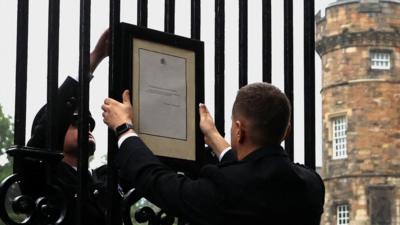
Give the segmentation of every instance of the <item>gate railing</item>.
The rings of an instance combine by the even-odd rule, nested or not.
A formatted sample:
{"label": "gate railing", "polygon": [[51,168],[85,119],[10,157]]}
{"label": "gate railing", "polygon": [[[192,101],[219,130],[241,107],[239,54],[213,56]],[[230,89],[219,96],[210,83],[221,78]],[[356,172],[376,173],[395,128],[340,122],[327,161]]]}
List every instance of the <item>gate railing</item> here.
{"label": "gate railing", "polygon": [[[18,0],[17,41],[16,84],[15,100],[14,143],[14,173],[20,172],[24,173],[28,170],[21,169],[27,166],[24,160],[27,156],[35,158],[39,161],[47,160],[51,162],[59,160],[59,155],[52,155],[49,150],[55,148],[55,136],[57,129],[57,115],[56,110],[58,75],[59,35],[60,0],[49,0],[48,52],[47,111],[49,120],[48,127],[47,148],[38,150],[26,148],[25,143],[26,117],[28,29],[29,0]],[[88,171],[88,154],[87,150],[88,140],[88,129],[87,125],[89,109],[89,65],[91,0],[80,0],[80,29],[79,62],[79,113],[80,117],[79,134],[80,157],[78,169],[79,173],[80,190],[78,195],[77,224],[85,224],[85,213],[87,201],[87,177],[83,175]],[[314,0],[304,0],[304,105],[305,163],[308,167],[315,169],[315,77],[314,56],[315,52],[314,37]],[[215,0],[215,107],[215,121],[217,129],[224,135],[225,73],[225,0]],[[293,0],[284,0],[284,90],[293,105]],[[248,52],[248,0],[238,0],[239,14],[239,41],[238,45],[239,55],[239,88],[247,84]],[[118,73],[117,63],[113,59],[117,59],[118,27],[120,20],[120,0],[110,0],[110,8],[109,19],[111,43],[109,67],[109,96],[114,98],[120,95],[113,90],[115,79]],[[271,22],[271,0],[262,0],[262,50],[262,78],[264,82],[271,82],[272,65]],[[108,173],[108,209],[106,222],[110,225],[115,224],[119,215],[116,198],[117,180],[115,169],[109,164]],[[200,33],[201,13],[200,0],[191,0],[191,38],[200,40]],[[174,33],[175,27],[175,0],[165,0],[164,31],[170,33]],[[148,17],[148,0],[137,0],[137,26],[147,27]],[[109,130],[108,139],[108,162],[113,162],[116,144],[114,135]],[[293,161],[293,134],[285,141],[285,149]],[[24,174],[20,174],[9,182],[24,179]],[[44,171],[51,170],[52,164],[44,165]],[[44,222],[36,218],[34,223],[39,224]],[[51,186],[51,179],[45,179],[46,183]],[[7,224],[19,224],[6,220]],[[292,112],[292,128],[293,126],[293,110]],[[3,220],[4,214],[0,212]],[[2,203],[6,199],[0,199]]]}

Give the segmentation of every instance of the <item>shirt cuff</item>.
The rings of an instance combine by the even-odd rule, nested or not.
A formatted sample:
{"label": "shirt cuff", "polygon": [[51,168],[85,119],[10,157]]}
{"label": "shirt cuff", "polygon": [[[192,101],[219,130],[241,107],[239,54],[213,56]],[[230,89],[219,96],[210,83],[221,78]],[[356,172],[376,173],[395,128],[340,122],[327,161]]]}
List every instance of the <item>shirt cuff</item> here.
{"label": "shirt cuff", "polygon": [[121,135],[119,139],[118,140],[118,148],[120,148],[122,144],[127,138],[132,137],[138,137],[137,133],[133,132],[126,132],[125,134]]}
{"label": "shirt cuff", "polygon": [[75,76],[68,76],[70,77],[76,81],[79,82],[79,80],[78,75],[73,75]]}
{"label": "shirt cuff", "polygon": [[[68,76],[70,77],[76,81],[79,82],[79,75],[74,75],[76,76]],[[91,81],[92,80],[94,76],[90,73],[89,76],[89,81]]]}
{"label": "shirt cuff", "polygon": [[231,146],[230,146],[226,148],[225,148],[218,157],[219,161],[220,163],[222,159],[225,154],[230,150],[231,150]]}

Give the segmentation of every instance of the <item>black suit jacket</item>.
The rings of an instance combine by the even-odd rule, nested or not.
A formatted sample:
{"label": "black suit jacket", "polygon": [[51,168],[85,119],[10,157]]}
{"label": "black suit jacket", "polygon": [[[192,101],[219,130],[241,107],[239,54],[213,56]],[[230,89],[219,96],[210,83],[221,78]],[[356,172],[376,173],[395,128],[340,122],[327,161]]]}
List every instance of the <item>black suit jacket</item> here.
{"label": "black suit jacket", "polygon": [[280,146],[266,146],[253,152],[241,161],[237,161],[230,150],[219,165],[208,165],[203,167],[198,178],[194,180],[187,177],[178,175],[159,161],[138,137],[130,137],[122,143],[116,157],[116,164],[119,169],[121,178],[132,187],[134,187],[148,199],[169,213],[184,218],[193,224],[219,224],[224,225],[239,224],[243,225],[254,224],[283,225],[315,225],[319,224],[324,202],[324,185],[318,174],[311,170],[290,161],[285,152]]}
{"label": "black suit jacket", "polygon": [[[86,205],[86,210],[87,214],[85,216],[87,221],[87,225],[105,225],[106,202],[106,184],[104,180],[105,176],[102,172],[106,168],[103,166],[87,174],[88,184],[88,201]],[[63,191],[67,201],[67,213],[63,224],[67,225],[71,225],[76,224],[77,214],[76,216],[77,202],[77,195],[79,188],[79,181],[78,172],[73,168],[64,162],[60,162],[57,166],[55,172],[56,179],[56,183]]]}

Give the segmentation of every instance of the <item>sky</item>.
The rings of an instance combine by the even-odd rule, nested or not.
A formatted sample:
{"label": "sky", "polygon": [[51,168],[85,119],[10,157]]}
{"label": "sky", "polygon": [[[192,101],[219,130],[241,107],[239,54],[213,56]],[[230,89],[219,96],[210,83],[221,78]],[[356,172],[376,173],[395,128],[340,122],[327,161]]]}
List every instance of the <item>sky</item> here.
{"label": "sky", "polygon": [[[30,1],[29,12],[27,116],[26,139],[29,139],[32,121],[36,113],[46,101],[47,57],[47,34],[48,0]],[[15,92],[16,33],[17,9],[17,1],[0,0],[0,26],[2,30],[0,37],[0,50],[3,54],[0,58],[0,102],[5,113],[14,118]],[[76,76],[78,72],[79,46],[79,0],[69,0],[60,2],[60,38],[59,61],[59,85],[63,82],[68,75]],[[304,143],[303,82],[303,5],[301,0],[294,0],[294,78],[295,162],[303,162]],[[227,0],[225,8],[226,13],[225,74],[225,113],[225,122],[226,140],[230,140],[229,134],[231,110],[238,86],[238,0]],[[105,162],[105,158],[107,142],[107,128],[102,122],[101,111],[100,107],[108,92],[108,59],[105,59],[98,67],[91,82],[90,99],[90,110],[97,123],[94,133],[97,143],[97,150],[91,163],[91,167],[96,167]],[[210,112],[214,115],[214,0],[201,0],[201,39],[205,45],[205,103],[209,108]],[[250,0],[248,4],[249,12],[248,44],[249,58],[248,67],[249,83],[262,81],[261,18],[261,0]],[[272,74],[272,83],[283,90],[283,1],[272,1]],[[95,46],[97,39],[108,26],[109,22],[109,0],[93,0],[91,11],[91,50]],[[319,57],[316,56],[316,140],[317,166],[321,165],[322,132],[321,127],[321,109],[320,82],[321,71]],[[176,14],[175,31],[177,35],[190,37],[190,0],[176,0]],[[164,0],[149,0],[148,27],[157,30],[163,30]],[[136,1],[121,0],[121,22],[136,24]],[[315,13],[322,9],[335,0],[315,0]]]}

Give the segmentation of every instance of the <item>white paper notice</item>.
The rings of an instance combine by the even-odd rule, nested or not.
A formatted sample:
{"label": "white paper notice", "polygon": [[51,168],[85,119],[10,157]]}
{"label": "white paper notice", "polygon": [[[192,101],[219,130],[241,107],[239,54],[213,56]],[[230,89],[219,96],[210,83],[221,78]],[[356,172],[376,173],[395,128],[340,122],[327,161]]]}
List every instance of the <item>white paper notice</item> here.
{"label": "white paper notice", "polygon": [[186,78],[186,59],[160,53],[143,49],[139,49],[139,88],[139,133],[184,140],[187,140],[187,131]]}

